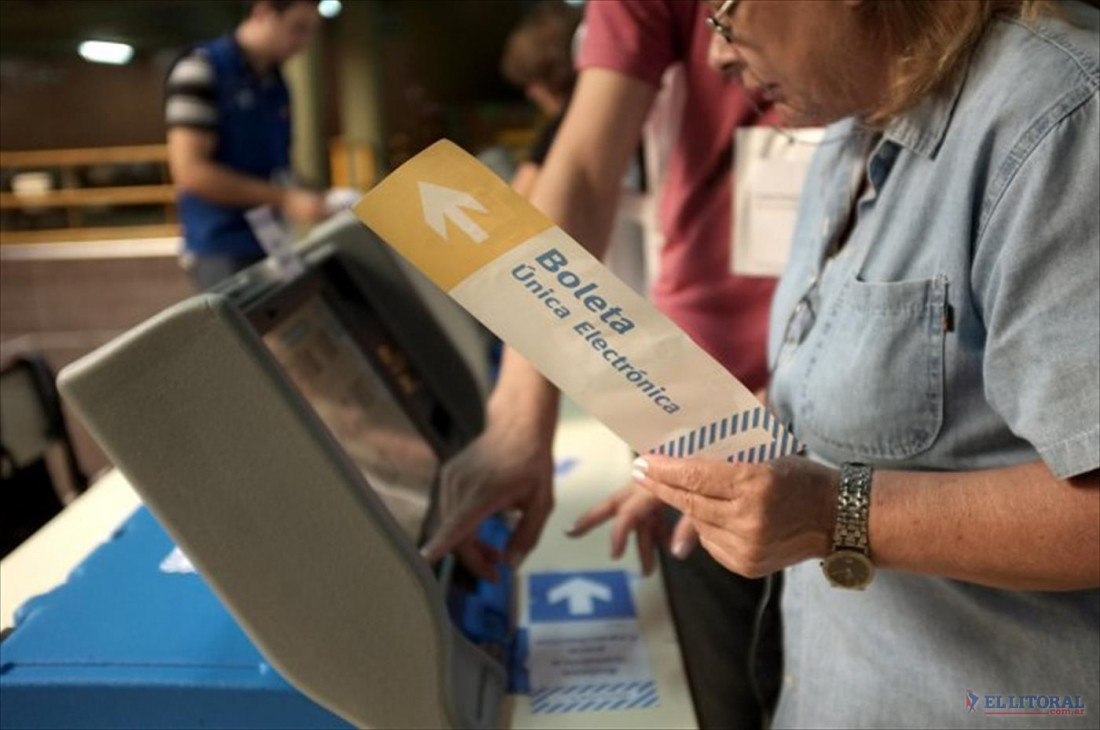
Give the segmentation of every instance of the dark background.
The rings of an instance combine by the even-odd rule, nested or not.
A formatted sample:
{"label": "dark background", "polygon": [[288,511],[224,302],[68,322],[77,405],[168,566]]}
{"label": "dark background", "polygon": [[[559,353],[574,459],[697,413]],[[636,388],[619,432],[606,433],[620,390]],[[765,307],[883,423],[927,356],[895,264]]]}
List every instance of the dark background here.
{"label": "dark background", "polygon": [[[229,32],[242,17],[244,4],[235,0],[0,0],[0,148],[7,151],[158,143],[163,141],[161,82],[170,62],[191,44]],[[489,143],[497,130],[535,125],[535,116],[519,91],[507,85],[499,73],[499,60],[505,37],[534,0],[344,0],[345,12],[322,26],[326,138],[339,134],[336,54],[348,3],[371,2],[376,18],[378,46],[375,53],[382,82],[381,105],[387,137],[406,135],[414,152],[432,136],[446,135],[473,151]],[[126,66],[87,63],[75,53],[79,42],[88,39],[123,41],[135,47],[135,58]]]}

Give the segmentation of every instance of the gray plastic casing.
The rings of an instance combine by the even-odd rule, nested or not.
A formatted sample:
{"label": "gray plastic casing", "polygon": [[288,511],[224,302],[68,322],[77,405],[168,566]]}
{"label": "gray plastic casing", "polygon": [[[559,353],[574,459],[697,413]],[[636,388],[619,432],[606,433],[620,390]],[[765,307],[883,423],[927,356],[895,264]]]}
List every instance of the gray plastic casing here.
{"label": "gray plastic casing", "polygon": [[224,294],[199,295],[172,307],[66,368],[59,377],[59,388],[111,459],[156,515],[264,655],[292,684],[322,705],[359,727],[495,727],[507,681],[501,665],[464,638],[449,621],[438,581],[359,472],[298,391],[289,382],[251,325]]}

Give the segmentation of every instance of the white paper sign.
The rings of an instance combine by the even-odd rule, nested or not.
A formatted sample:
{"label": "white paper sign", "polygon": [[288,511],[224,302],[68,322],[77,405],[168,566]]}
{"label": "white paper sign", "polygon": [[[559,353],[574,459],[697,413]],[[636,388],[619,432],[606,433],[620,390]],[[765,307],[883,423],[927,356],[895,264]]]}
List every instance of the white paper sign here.
{"label": "white paper sign", "polygon": [[635,610],[628,573],[615,570],[531,574],[528,578],[528,662],[532,713],[537,714],[592,712],[637,709],[656,706],[660,700]]}
{"label": "white paper sign", "polygon": [[732,273],[740,275],[778,277],[783,273],[790,253],[800,195],[813,154],[824,133],[822,128],[807,128],[787,131],[766,127],[743,127],[735,132],[732,224],[730,265]]}

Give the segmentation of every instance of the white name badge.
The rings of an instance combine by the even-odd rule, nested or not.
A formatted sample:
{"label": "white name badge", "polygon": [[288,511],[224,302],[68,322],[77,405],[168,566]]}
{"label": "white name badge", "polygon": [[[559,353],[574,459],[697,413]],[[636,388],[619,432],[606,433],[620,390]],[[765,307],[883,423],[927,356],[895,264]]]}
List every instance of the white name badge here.
{"label": "white name badge", "polygon": [[799,199],[812,156],[824,134],[823,128],[807,128],[784,131],[769,127],[742,127],[735,131],[733,194],[730,271],[738,275],[778,277],[783,273],[789,257],[796,219]]}
{"label": "white name badge", "polygon": [[798,448],[789,433],[763,408],[750,391],[655,308],[478,161],[451,143],[442,140],[413,158],[379,184],[358,203],[354,212],[378,235],[516,351],[533,363],[551,382],[638,451],[733,460],[758,461],[790,453]]}

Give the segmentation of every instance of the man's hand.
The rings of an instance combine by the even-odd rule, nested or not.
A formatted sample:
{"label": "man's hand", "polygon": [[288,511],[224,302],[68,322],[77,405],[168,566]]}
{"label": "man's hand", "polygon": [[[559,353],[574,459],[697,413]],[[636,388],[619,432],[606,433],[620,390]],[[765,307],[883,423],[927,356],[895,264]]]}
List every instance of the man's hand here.
{"label": "man's hand", "polygon": [[663,513],[663,502],[639,486],[632,484],[620,489],[580,517],[567,534],[571,537],[580,537],[609,519],[614,519],[611,536],[611,554],[614,559],[620,559],[625,551],[627,541],[631,533],[635,534],[643,575],[650,575],[656,564],[656,545],[663,544],[678,559],[685,559],[695,547],[698,541],[698,535],[690,519],[682,515],[674,530],[670,529]]}
{"label": "man's hand", "polygon": [[533,549],[553,506],[552,480],[553,464],[551,449],[552,433],[518,422],[511,414],[491,407],[487,427],[483,434],[444,466],[441,474],[442,524],[421,551],[428,562],[434,562],[455,548],[465,566],[478,577],[495,581],[494,555],[478,542],[474,534],[483,520],[493,513],[514,510],[521,514],[507,546],[505,558],[513,568]]}
{"label": "man's hand", "polygon": [[286,218],[294,223],[307,225],[319,222],[327,217],[328,213],[323,196],[301,188],[289,187],[282,191],[280,208]]}

